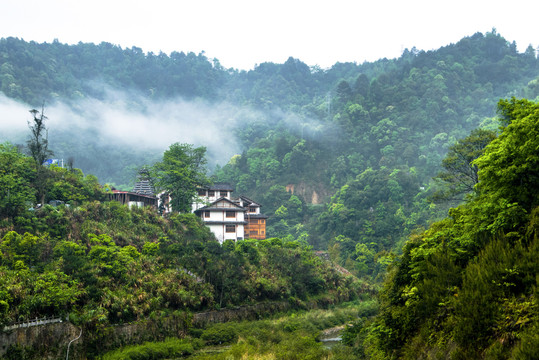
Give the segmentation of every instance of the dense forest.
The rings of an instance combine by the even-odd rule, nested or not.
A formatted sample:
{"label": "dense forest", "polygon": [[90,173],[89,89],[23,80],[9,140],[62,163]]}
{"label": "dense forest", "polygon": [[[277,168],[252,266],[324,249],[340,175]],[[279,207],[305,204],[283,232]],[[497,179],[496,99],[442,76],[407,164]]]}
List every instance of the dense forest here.
{"label": "dense forest", "polygon": [[[248,71],[223,68],[217,59],[208,59],[204,53],[146,53],[138,48],[125,49],[108,43],[67,45],[57,42],[41,44],[14,38],[0,39],[0,89],[6,98],[26,106],[20,116],[23,124],[30,109],[44,105],[46,114],[58,114],[59,108],[86,125],[70,127],[68,123],[48,126],[48,145],[56,158],[70,159],[68,168],[51,167],[44,189],[35,186],[41,172],[24,153],[27,130],[0,136],[2,163],[0,199],[0,262],[5,280],[0,295],[0,323],[43,313],[68,312],[88,317],[77,321],[111,323],[136,320],[153,312],[220,307],[265,300],[301,301],[327,296],[337,302],[355,298],[366,282],[380,288],[380,313],[374,319],[360,318],[344,335],[358,358],[508,358],[526,358],[526,348],[537,348],[537,330],[535,224],[537,102],[539,98],[539,61],[531,45],[522,53],[494,30],[485,34],[478,33],[434,51],[405,50],[399,58],[365,63],[338,63],[328,69],[309,66],[293,57],[281,64],[263,63]],[[219,245],[191,214],[180,214],[166,220],[143,210],[130,211],[107,201],[108,186],[130,189],[139,169],[157,164],[170,143],[187,139],[196,146],[207,148],[210,181],[230,183],[240,193],[257,200],[269,217],[267,233],[275,239]],[[34,302],[31,287],[12,292],[22,270],[32,285],[49,278],[63,298]],[[147,134],[155,146],[119,141],[120,133],[138,130],[142,118],[155,122],[155,134]],[[325,252],[331,261],[349,270],[361,283],[338,274],[311,253],[313,249]],[[171,301],[157,284],[169,284],[175,276],[182,285],[182,300]],[[40,203],[40,198],[61,200],[72,206],[30,212],[28,204]],[[148,278],[155,290],[140,284],[140,298],[125,290],[141,278]],[[126,314],[109,307],[119,302]],[[205,280],[198,283],[189,272]],[[73,272],[74,263],[84,271]]]}
{"label": "dense forest", "polygon": [[[87,335],[82,352],[92,358],[107,350],[105,338],[113,325],[143,321],[164,321],[171,317],[178,317],[189,324],[189,314],[193,312],[266,302],[285,302],[295,309],[305,309],[310,301],[323,307],[355,299],[369,287],[351,276],[344,275],[314,253],[306,244],[278,239],[231,241],[220,244],[206,226],[193,214],[176,212],[166,217],[161,216],[154,208],[131,208],[116,201],[109,201],[107,192],[92,175],[84,176],[78,168],[66,169],[54,165],[49,168],[38,166],[46,174],[40,178],[33,158],[20,153],[16,147],[6,144],[0,146],[0,182],[7,191],[0,200],[0,327],[23,320],[54,316],[68,317],[71,322],[82,327]],[[64,199],[68,204],[46,205],[33,209],[28,204],[37,203],[39,188],[44,188],[45,198]],[[12,359],[39,357],[43,353],[24,349],[8,349],[6,357]]]}
{"label": "dense forest", "polygon": [[391,358],[415,359],[440,358],[465,359],[535,359],[539,350],[539,315],[537,297],[539,275],[538,249],[538,158],[539,105],[530,101],[513,99],[499,102],[501,128],[500,135],[485,147],[482,155],[472,162],[478,169],[478,183],[462,205],[451,209],[447,218],[433,224],[425,231],[413,234],[404,246],[402,256],[392,264],[380,295],[380,313],[372,323],[358,322],[351,330],[350,341],[356,345],[359,357],[380,359]]}

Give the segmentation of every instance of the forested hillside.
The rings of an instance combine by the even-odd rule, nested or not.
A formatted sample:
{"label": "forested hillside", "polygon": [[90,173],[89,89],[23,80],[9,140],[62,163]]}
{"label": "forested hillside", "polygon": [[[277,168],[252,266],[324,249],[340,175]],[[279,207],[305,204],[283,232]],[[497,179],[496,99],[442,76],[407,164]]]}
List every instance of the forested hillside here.
{"label": "forested hillside", "polygon": [[412,235],[404,247],[402,256],[392,266],[380,296],[381,310],[375,321],[368,324],[360,323],[350,329],[350,343],[356,343],[358,356],[379,359],[393,358],[414,359],[423,358],[480,359],[536,359],[539,351],[539,314],[537,301],[539,280],[538,243],[538,156],[539,104],[515,98],[499,102],[501,134],[484,149],[484,153],[473,162],[478,168],[478,184],[465,203],[450,210],[448,218],[432,224],[426,231]]}
{"label": "forested hillside", "polygon": [[[513,96],[535,99],[539,94],[539,68],[534,49],[530,47],[523,54],[494,30],[485,34],[478,33],[453,44],[428,52],[406,49],[400,58],[360,64],[338,63],[329,69],[310,67],[297,59],[290,58],[283,64],[263,63],[248,72],[222,68],[217,60],[191,53],[147,54],[138,48],[124,49],[107,43],[67,45],[57,42],[41,44],[10,38],[0,40],[1,88],[5,95],[34,106],[59,102],[79,111],[82,117],[88,114],[77,104],[84,99],[110,100],[112,88],[129,94],[121,105],[135,109],[128,116],[155,110],[150,103],[164,101],[192,101],[196,108],[230,106],[233,110],[213,120],[218,125],[203,138],[196,137],[197,145],[208,146],[210,158],[232,143],[239,152],[227,162],[215,162],[214,180],[232,183],[238,192],[257,199],[270,217],[268,234],[307,242],[322,250],[329,249],[333,259],[360,275],[375,276],[389,260],[389,250],[396,250],[413,229],[443,215],[451,203],[446,201],[437,205],[427,200],[436,198],[450,181],[433,182],[432,177],[442,170],[442,161],[450,147],[478,127],[495,132],[497,125],[494,119],[497,99]],[[165,148],[149,150],[134,145],[129,151],[112,137],[105,141],[100,130],[90,128],[79,132],[50,128],[51,147],[58,157],[73,158],[76,166],[104,181],[128,188],[139,167],[155,162]],[[184,125],[171,114],[170,122],[179,124],[178,137],[197,128],[197,120]],[[99,111],[87,116],[97,122]],[[164,134],[148,135],[156,140]],[[132,127],[124,122],[127,134]]]}
{"label": "forested hillside", "polygon": [[[390,260],[389,250],[398,250],[404,239],[417,227],[426,226],[433,219],[444,216],[448,206],[457,204],[451,197],[438,197],[452,181],[442,176],[436,182],[431,179],[440,171],[451,172],[451,161],[441,162],[449,150],[458,155],[462,148],[456,141],[467,138],[477,126],[488,132],[498,129],[494,119],[498,98],[514,95],[533,98],[537,97],[537,59],[532,48],[523,54],[516,53],[514,44],[508,43],[494,31],[485,35],[478,34],[436,51],[425,52],[407,51],[398,59],[357,66],[352,78],[347,71],[334,82],[328,93],[317,96],[300,110],[301,116],[292,131],[286,121],[278,122],[275,130],[260,131],[253,125],[249,131],[249,148],[217,172],[218,179],[236,183],[240,190],[251,195],[262,194],[267,213],[275,215],[270,222],[271,233],[305,239],[320,249],[328,249],[333,259],[360,275],[376,276]],[[344,67],[337,66],[325,73],[328,79],[333,72]],[[290,67],[290,61],[282,66],[281,71]],[[290,76],[288,81],[298,84]],[[287,194],[293,187],[294,195]],[[473,156],[481,154],[479,148]]]}
{"label": "forested hillside", "polygon": [[[476,34],[434,51],[405,50],[399,58],[360,64],[339,62],[327,70],[290,58],[282,64],[263,63],[248,71],[222,68],[218,60],[191,53],[152,54],[135,47],[126,49],[108,43],[67,45],[55,42],[39,44],[14,38],[0,39],[0,105],[4,119],[19,119],[23,126],[0,119],[0,325],[28,317],[71,313],[72,321],[96,332],[112,324],[173,315],[177,313],[278,299],[301,307],[307,301],[338,302],[356,297],[360,284],[351,277],[343,276],[313,254],[311,246],[360,278],[381,285],[381,312],[374,320],[360,319],[344,336],[359,357],[386,358],[529,358],[528,349],[537,349],[537,195],[537,103],[539,99],[539,61],[531,45],[523,54],[494,30]],[[237,192],[257,200],[268,217],[268,240],[218,244],[205,227],[191,214],[176,214],[166,219],[149,210],[130,209],[108,201],[108,184],[129,190],[141,166],[152,167],[170,144],[183,142],[207,148],[212,181],[231,183]],[[47,113],[48,150],[41,154],[66,159],[67,167],[42,167],[39,158],[22,154],[30,150],[25,122],[34,107]],[[66,202],[68,206],[33,208],[55,198]],[[93,355],[98,336],[88,349]]]}
{"label": "forested hillside", "polygon": [[[69,321],[83,329],[85,335],[78,353],[93,358],[108,349],[133,342],[134,338],[106,339],[116,324],[139,323],[142,339],[161,340],[166,332],[154,333],[146,327],[149,322],[179,321],[183,333],[192,327],[191,316],[192,312],[267,302],[280,302],[292,309],[305,309],[310,304],[328,306],[357,298],[364,289],[355,278],[340,273],[328,262],[317,257],[309,247],[298,242],[281,239],[230,241],[220,244],[206,226],[193,214],[174,213],[163,218],[154,207],[136,208],[108,200],[108,191],[99,185],[97,178],[90,175],[84,176],[79,169],[70,168],[36,166],[33,158],[24,155],[14,146],[3,144],[0,148],[0,182],[1,186],[0,209],[0,335],[5,334],[4,326],[26,320],[47,317],[69,317]],[[0,355],[11,359],[53,357],[58,344],[38,344],[36,348],[27,348],[22,342],[2,343]],[[33,207],[40,199],[61,199],[66,205]],[[167,335],[181,336],[177,331]],[[40,197],[38,189],[42,189],[44,196]]]}

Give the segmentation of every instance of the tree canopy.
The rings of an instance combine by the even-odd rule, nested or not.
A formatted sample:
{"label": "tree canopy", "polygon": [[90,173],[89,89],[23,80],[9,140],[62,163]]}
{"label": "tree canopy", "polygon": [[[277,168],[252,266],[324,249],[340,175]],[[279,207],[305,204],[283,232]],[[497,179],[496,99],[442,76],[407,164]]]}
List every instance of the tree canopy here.
{"label": "tree canopy", "polygon": [[496,137],[496,132],[492,130],[479,129],[475,129],[465,138],[457,141],[457,143],[449,147],[448,153],[442,161],[443,171],[438,174],[434,179],[442,181],[442,188],[432,195],[433,201],[455,201],[459,202],[463,200],[463,195],[472,193],[476,191],[475,187],[479,181],[478,176],[478,166],[474,164],[474,160],[481,156],[485,147]]}
{"label": "tree canopy", "polygon": [[358,340],[367,353],[409,359],[415,359],[430,353],[459,358],[516,358],[531,359],[539,350],[538,328],[539,324],[537,290],[539,269],[538,256],[538,196],[537,169],[539,116],[537,103],[514,99],[499,101],[502,126],[500,135],[486,146],[480,156],[471,163],[479,168],[478,193],[467,202],[451,210],[448,218],[433,224],[424,232],[413,234],[404,246],[402,255],[390,270],[380,297],[381,311],[374,321],[356,332],[364,334]]}
{"label": "tree canopy", "polygon": [[196,193],[197,187],[202,187],[209,183],[205,168],[206,160],[205,155],[206,151],[205,147],[195,147],[190,144],[175,143],[170,146],[168,150],[164,152],[162,161],[154,164],[153,171],[155,178],[155,184],[157,188],[166,192],[166,196],[170,196],[170,203],[174,211],[183,212],[190,212],[192,201]]}
{"label": "tree canopy", "polygon": [[491,142],[485,149],[485,154],[473,163],[481,169],[478,174],[481,181],[480,190],[487,192],[492,192],[501,198],[505,199],[511,203],[519,203],[527,209],[530,209],[537,205],[537,189],[539,189],[539,104],[528,101],[530,100],[513,98],[509,101],[505,100],[500,101],[499,108],[507,123],[499,137]]}

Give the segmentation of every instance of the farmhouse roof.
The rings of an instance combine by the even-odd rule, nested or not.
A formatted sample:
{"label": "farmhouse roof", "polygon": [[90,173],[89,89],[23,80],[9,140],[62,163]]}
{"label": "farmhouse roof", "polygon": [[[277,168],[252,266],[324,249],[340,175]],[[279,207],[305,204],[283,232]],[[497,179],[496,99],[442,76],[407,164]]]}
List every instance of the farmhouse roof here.
{"label": "farmhouse roof", "polygon": [[[246,209],[240,206],[236,203],[224,197],[220,197],[220,198],[216,200],[208,205],[195,210],[195,213],[206,210],[229,210],[246,211]],[[216,205],[221,202],[227,202],[235,206],[233,207],[235,208],[228,208]]]}
{"label": "farmhouse roof", "polygon": [[207,187],[204,187],[209,190],[215,190],[220,191],[218,190],[225,191],[233,191],[234,189],[230,184],[224,183],[216,183],[212,185]]}
{"label": "farmhouse roof", "polygon": [[149,180],[141,180],[137,182],[136,182],[134,186],[133,191],[135,193],[146,195],[150,195],[152,196],[154,195],[154,191],[152,186]]}

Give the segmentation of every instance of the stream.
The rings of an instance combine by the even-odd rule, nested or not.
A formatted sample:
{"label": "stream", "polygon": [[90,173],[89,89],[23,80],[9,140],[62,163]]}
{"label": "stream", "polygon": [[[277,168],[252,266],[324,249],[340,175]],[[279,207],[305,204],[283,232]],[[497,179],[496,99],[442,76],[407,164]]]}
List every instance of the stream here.
{"label": "stream", "polygon": [[345,327],[345,325],[340,325],[342,326],[339,326],[323,330],[320,337],[320,340],[326,348],[330,348],[339,343],[342,339],[342,338],[341,334]]}

